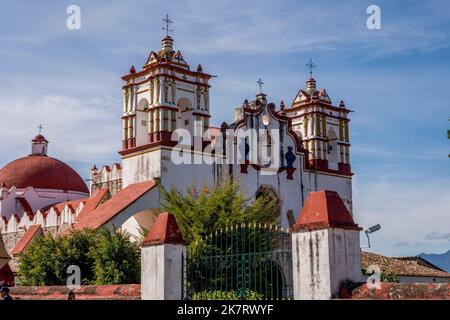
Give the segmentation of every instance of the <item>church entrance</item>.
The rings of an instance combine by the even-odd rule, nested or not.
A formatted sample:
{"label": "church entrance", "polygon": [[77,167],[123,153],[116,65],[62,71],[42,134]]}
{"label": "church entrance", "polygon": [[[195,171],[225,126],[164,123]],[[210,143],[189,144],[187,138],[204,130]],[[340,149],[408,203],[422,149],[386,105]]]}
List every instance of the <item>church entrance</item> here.
{"label": "church entrance", "polygon": [[293,299],[291,234],[285,230],[276,226],[249,224],[242,224],[233,226],[216,234],[212,234],[200,242],[190,246],[187,252],[187,256],[183,258],[183,264],[182,295],[184,299],[195,300],[229,300],[244,299],[257,300]]}

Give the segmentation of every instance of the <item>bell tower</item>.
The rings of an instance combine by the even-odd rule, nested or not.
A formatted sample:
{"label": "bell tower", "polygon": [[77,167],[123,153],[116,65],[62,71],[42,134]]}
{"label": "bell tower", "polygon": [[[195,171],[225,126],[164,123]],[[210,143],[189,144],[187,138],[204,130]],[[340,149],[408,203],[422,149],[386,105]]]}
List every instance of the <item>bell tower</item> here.
{"label": "bell tower", "polygon": [[292,119],[292,125],[293,129],[302,140],[305,148],[308,152],[308,160],[311,166],[318,170],[330,171],[345,175],[351,175],[350,156],[349,121],[348,114],[352,111],[346,108],[344,101],[341,100],[338,106],[334,106],[325,89],[317,90],[316,81],[313,77],[312,70],[315,66],[311,59],[307,65],[310,71],[308,80],[306,82],[306,88],[299,90],[292,103],[291,107],[286,109],[286,115]]}
{"label": "bell tower", "polygon": [[[173,31],[168,28],[172,22],[166,15],[164,29],[166,33],[159,50],[151,51],[141,70],[137,70],[133,65],[130,69],[129,73],[123,76],[123,114],[122,119],[123,129],[122,148],[119,152],[123,159],[128,159],[133,156],[152,152],[161,148],[171,148],[178,143],[171,140],[173,131],[179,128],[187,129],[192,136],[203,136],[203,132],[209,128],[209,121],[210,117],[209,80],[212,76],[204,72],[201,64],[193,71],[179,50],[174,49],[174,40],[168,33]],[[126,178],[126,164],[124,160],[124,188],[128,182],[133,183],[160,176],[160,171],[148,172],[143,175],[148,178]],[[132,169],[140,172],[147,170],[146,168]],[[160,161],[153,156],[151,162]]]}

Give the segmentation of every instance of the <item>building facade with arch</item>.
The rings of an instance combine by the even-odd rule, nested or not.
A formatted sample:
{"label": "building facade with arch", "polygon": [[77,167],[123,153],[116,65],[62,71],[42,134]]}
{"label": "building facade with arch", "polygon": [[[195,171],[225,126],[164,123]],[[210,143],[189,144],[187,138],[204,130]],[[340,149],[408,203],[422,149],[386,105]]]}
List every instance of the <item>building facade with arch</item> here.
{"label": "building facade with arch", "polygon": [[[215,184],[225,176],[239,181],[242,189],[252,201],[263,194],[277,201],[281,227],[291,227],[297,219],[309,193],[318,190],[331,190],[337,192],[352,213],[352,175],[350,163],[349,111],[342,100],[336,107],[324,89],[316,90],[316,81],[311,76],[306,82],[306,87],[295,94],[291,104],[269,102],[266,95],[260,91],[253,99],[245,99],[240,107],[234,110],[235,119],[232,123],[222,122],[219,128],[210,125],[211,112],[210,97],[212,75],[205,72],[200,64],[192,71],[180,51],[174,49],[172,37],[166,36],[162,41],[161,49],[150,53],[142,68],[132,67],[123,77],[122,135],[121,162],[98,170],[94,164],[90,176],[90,191],[86,187],[82,178],[71,168],[47,156],[47,141],[42,135],[33,139],[32,154],[26,159],[27,165],[16,159],[13,170],[7,165],[0,170],[0,226],[3,240],[9,252],[22,252],[24,245],[20,239],[30,239],[38,234],[36,226],[52,234],[63,234],[73,229],[94,228],[104,226],[121,228],[137,238],[142,237],[142,229],[150,229],[155,219],[152,211],[160,209],[161,198],[158,185],[168,189],[175,187],[183,192],[191,185]],[[29,183],[17,175],[27,169],[35,178]],[[54,179],[44,179],[48,174],[55,175]]]}

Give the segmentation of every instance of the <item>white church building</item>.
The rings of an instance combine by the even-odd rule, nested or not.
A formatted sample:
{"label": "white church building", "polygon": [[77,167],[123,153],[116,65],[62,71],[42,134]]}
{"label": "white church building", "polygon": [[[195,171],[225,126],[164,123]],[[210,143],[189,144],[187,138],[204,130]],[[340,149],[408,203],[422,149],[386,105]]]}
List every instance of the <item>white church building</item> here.
{"label": "white church building", "polygon": [[0,227],[2,238],[9,255],[17,256],[38,232],[64,233],[70,229],[95,228],[114,225],[126,230],[136,237],[140,236],[140,228],[150,229],[155,219],[151,211],[160,209],[159,184],[168,189],[174,187],[183,191],[194,183],[200,187],[206,183],[212,185],[226,175],[239,180],[243,191],[253,199],[261,195],[268,195],[277,201],[281,226],[288,227],[294,225],[310,191],[335,190],[343,200],[348,210],[352,213],[352,175],[350,163],[349,112],[343,101],[334,106],[325,89],[318,89],[311,73],[305,87],[294,93],[290,104],[268,102],[265,93],[260,92],[252,99],[245,100],[234,112],[234,123],[222,123],[220,128],[210,126],[211,75],[203,71],[201,64],[193,71],[179,50],[174,49],[174,40],[168,35],[162,40],[162,48],[151,52],[141,69],[131,67],[129,73],[123,76],[123,99],[121,163],[99,169],[94,165],[91,171],[89,190],[81,177],[69,166],[47,155],[48,142],[41,134],[32,140],[32,154],[8,164],[0,169]]}

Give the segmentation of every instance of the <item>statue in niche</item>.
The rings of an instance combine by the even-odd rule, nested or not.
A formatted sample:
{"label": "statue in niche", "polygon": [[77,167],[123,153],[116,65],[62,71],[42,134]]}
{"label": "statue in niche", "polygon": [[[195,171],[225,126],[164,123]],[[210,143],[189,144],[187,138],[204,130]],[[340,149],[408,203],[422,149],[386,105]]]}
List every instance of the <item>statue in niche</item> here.
{"label": "statue in niche", "polygon": [[293,178],[293,174],[295,170],[294,165],[294,163],[296,159],[296,157],[291,146],[288,146],[288,150],[286,154],[285,155],[286,162],[287,164],[286,168],[287,174],[287,179],[292,180]]}

